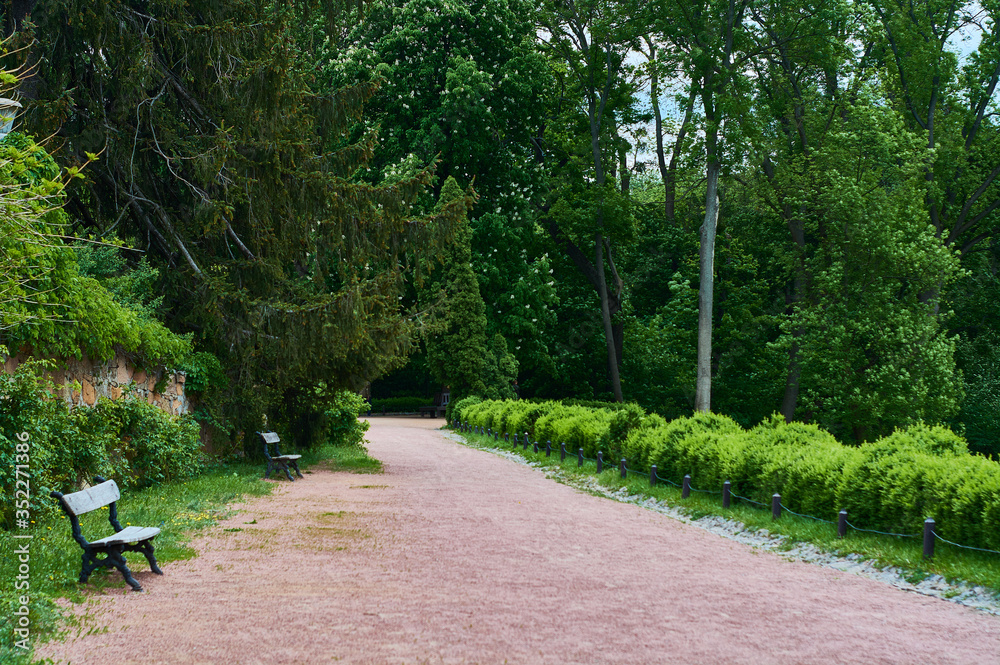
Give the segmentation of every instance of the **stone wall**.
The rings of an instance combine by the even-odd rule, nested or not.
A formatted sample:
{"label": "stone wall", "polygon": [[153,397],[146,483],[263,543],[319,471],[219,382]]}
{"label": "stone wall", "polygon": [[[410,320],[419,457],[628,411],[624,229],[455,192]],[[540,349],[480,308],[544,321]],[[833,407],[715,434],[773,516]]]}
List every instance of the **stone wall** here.
{"label": "stone wall", "polygon": [[[129,364],[123,354],[118,353],[108,361],[93,361],[86,357],[82,359],[57,360],[57,369],[48,372],[57,387],[57,394],[72,406],[93,406],[101,397],[115,400],[121,398],[127,391],[131,391],[139,397],[173,415],[181,415],[188,412],[188,404],[184,392],[185,376],[182,372],[170,373],[163,369],[148,373]],[[23,350],[15,356],[8,357],[2,368],[4,372],[11,373],[31,354]]]}

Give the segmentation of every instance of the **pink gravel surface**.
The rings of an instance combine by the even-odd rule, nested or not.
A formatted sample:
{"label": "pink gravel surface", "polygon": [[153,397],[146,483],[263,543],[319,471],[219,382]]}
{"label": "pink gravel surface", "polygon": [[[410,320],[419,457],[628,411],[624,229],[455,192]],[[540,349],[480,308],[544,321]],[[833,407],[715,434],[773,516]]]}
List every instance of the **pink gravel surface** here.
{"label": "pink gravel surface", "polygon": [[294,484],[282,480],[274,495],[247,501],[236,514],[194,541],[200,556],[165,566],[165,577],[152,576],[141,557],[133,562],[146,593],[114,589],[89,601],[87,623],[107,630],[44,645],[39,655],[73,663],[273,664],[324,663],[933,663],[1000,664],[1000,619],[940,600],[901,591],[871,580],[757,551],[637,506],[592,496],[545,478],[539,471],[448,440],[434,430],[442,421],[382,418],[372,420],[370,452],[385,463],[384,475],[358,475],[317,470]]}

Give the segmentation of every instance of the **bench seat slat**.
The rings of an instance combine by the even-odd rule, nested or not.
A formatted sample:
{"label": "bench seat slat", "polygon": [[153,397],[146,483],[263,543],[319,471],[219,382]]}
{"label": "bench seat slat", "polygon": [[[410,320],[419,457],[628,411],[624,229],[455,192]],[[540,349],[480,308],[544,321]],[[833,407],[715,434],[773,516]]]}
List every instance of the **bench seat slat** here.
{"label": "bench seat slat", "polygon": [[274,460],[293,461],[301,458],[301,455],[283,455],[279,456],[270,458]]}
{"label": "bench seat slat", "polygon": [[107,537],[90,543],[93,546],[106,546],[140,542],[154,537],[160,533],[160,529],[155,527],[144,527],[130,526],[117,533]]}
{"label": "bench seat slat", "polygon": [[113,480],[109,480],[81,491],[62,496],[62,500],[70,511],[76,515],[81,515],[102,507],[119,500],[120,496],[119,488]]}

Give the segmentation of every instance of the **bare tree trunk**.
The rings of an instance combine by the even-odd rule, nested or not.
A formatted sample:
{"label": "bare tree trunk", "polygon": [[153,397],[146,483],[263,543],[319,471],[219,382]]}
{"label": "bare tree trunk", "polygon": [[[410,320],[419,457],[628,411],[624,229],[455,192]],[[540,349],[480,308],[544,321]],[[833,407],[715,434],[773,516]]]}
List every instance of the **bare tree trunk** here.
{"label": "bare tree trunk", "polygon": [[607,283],[605,278],[604,257],[604,240],[602,234],[598,233],[595,240],[596,252],[596,260],[595,264],[598,275],[597,283],[601,307],[603,325],[608,353],[608,368],[614,396],[617,402],[623,402],[620,378],[618,358],[612,321]]}
{"label": "bare tree trunk", "polygon": [[[608,364],[609,376],[615,398],[619,402],[623,401],[620,378],[618,357],[616,350],[608,288],[605,272],[604,258],[603,212],[599,208],[597,224],[598,230],[595,236],[595,256],[596,284],[602,312],[602,321],[608,352]],[[607,96],[607,88],[599,106],[594,95],[590,97],[588,110],[590,123],[592,156],[595,168],[595,179],[598,187],[602,187],[606,181],[600,141],[600,125]]]}
{"label": "bare tree trunk", "polygon": [[797,407],[797,402],[799,394],[800,368],[798,361],[798,357],[799,347],[798,342],[792,342],[789,351],[788,372],[786,382],[786,388],[781,407],[781,413],[786,422],[791,422],[794,418],[794,414]]}
{"label": "bare tree trunk", "polygon": [[[712,321],[714,278],[714,249],[719,210],[718,184],[720,165],[718,161],[710,161],[707,170],[706,212],[700,235],[700,268],[697,371],[695,402],[695,411],[708,412],[711,404],[712,352]],[[716,156],[710,154],[710,160]]]}
{"label": "bare tree trunk", "polygon": [[[795,313],[795,305],[806,297],[806,285],[807,281],[805,257],[806,248],[805,227],[801,217],[802,209],[799,215],[793,215],[790,207],[786,206],[784,213],[791,236],[800,254],[794,277],[791,284],[791,290],[786,297],[786,314],[792,317]],[[792,331],[792,341],[789,351],[785,393],[782,401],[781,414],[787,422],[791,422],[794,418],[800,391],[801,368],[799,361],[800,348],[797,340],[802,336],[801,330],[796,329]]]}

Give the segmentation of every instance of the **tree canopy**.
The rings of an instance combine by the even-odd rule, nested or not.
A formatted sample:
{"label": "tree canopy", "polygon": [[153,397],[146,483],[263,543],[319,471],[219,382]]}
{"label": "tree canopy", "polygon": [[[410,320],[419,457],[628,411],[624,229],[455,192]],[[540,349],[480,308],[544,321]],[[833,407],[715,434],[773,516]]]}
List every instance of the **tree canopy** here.
{"label": "tree canopy", "polygon": [[[24,65],[22,131],[46,142],[60,169],[86,169],[66,187],[61,223],[69,234],[126,246],[121,263],[82,248],[67,257],[138,315],[190,338],[199,367],[228,377],[227,389],[216,397],[233,433],[342,387],[357,390],[398,370],[414,353],[416,378],[385,385],[451,385],[461,392],[502,397],[517,382],[523,396],[633,400],[666,416],[713,408],[751,426],[779,411],[785,419],[819,423],[846,440],[868,440],[920,419],[964,429],[977,450],[997,452],[995,406],[1000,398],[1000,279],[1000,128],[997,123],[1000,70],[996,2],[732,0],[694,2],[606,0],[525,3],[520,0],[373,0],[367,3],[254,3],[244,0],[170,2],[31,0],[4,4],[9,67]],[[58,338],[58,330],[35,327],[37,341]],[[30,264],[7,245],[5,260]],[[9,322],[22,309],[4,304]]]}

